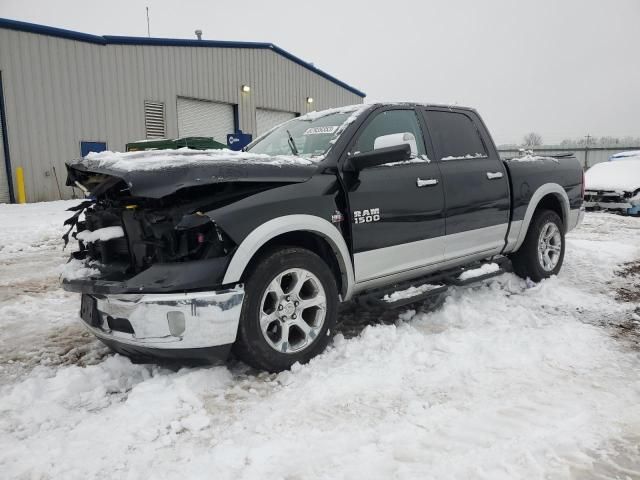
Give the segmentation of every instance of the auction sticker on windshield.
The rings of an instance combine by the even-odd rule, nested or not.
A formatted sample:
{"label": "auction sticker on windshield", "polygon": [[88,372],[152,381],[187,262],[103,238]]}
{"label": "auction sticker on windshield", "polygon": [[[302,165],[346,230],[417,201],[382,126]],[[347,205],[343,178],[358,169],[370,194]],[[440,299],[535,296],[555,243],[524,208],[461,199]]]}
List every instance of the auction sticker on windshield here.
{"label": "auction sticker on windshield", "polygon": [[337,126],[320,126],[316,127],[311,127],[307,129],[304,133],[304,135],[325,134],[332,134],[336,132],[339,127]]}

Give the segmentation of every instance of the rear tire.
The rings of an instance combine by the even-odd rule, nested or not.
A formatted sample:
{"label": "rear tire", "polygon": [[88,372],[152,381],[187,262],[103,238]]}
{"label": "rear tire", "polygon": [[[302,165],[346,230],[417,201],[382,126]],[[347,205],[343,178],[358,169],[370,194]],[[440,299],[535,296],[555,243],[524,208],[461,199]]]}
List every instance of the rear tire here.
{"label": "rear tire", "polygon": [[541,210],[535,213],[528,230],[524,241],[519,250],[511,256],[514,272],[522,278],[529,278],[535,282],[539,282],[543,279],[559,273],[563,262],[565,250],[565,242],[564,225],[558,214],[550,210]]}
{"label": "rear tire", "polygon": [[331,337],[337,318],[338,295],[336,281],[328,265],[316,254],[306,249],[294,247],[285,247],[266,253],[248,274],[245,286],[245,294],[236,341],[233,347],[234,352],[239,359],[258,369],[276,372],[288,369],[296,362],[305,363],[325,349]]}

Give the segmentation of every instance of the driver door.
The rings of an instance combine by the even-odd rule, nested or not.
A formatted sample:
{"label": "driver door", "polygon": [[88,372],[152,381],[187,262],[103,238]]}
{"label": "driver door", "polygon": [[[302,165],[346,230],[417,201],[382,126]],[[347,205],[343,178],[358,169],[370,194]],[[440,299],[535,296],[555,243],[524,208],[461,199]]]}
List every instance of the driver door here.
{"label": "driver door", "polygon": [[442,261],[444,257],[444,239],[445,230],[443,185],[438,164],[429,160],[426,145],[430,145],[424,134],[426,129],[412,107],[389,107],[382,110],[375,110],[360,129],[350,150],[351,155],[400,144],[407,143],[411,146],[412,160],[385,164],[361,170],[347,182],[351,217],[356,282],[365,282],[404,272],[406,277],[411,275],[411,270]]}

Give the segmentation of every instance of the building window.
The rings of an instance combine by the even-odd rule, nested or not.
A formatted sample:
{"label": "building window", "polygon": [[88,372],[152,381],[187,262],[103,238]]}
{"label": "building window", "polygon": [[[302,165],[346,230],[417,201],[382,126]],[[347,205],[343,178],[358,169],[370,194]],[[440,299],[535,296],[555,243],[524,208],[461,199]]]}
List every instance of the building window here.
{"label": "building window", "polygon": [[165,107],[164,102],[146,100],[144,101],[145,121],[145,130],[147,139],[160,139],[165,138]]}

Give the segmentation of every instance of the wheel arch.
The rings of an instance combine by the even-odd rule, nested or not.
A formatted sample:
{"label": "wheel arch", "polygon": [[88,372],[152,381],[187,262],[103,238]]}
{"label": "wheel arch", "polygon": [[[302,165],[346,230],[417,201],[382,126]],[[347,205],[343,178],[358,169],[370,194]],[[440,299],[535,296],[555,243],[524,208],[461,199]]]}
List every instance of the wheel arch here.
{"label": "wheel arch", "polygon": [[548,183],[539,187],[531,197],[519,230],[515,244],[512,251],[517,251],[521,246],[524,241],[530,226],[532,219],[536,212],[542,209],[548,209],[556,212],[560,217],[563,223],[564,233],[568,232],[569,228],[568,224],[570,209],[569,199],[567,194],[563,187],[556,183]]}
{"label": "wheel arch", "polygon": [[326,261],[329,253],[328,265],[336,274],[336,278],[343,301],[349,299],[352,293],[354,278],[353,266],[349,250],[341,233],[334,225],[322,218],[312,215],[296,214],[276,218],[264,223],[252,231],[239,245],[230,262],[223,279],[223,284],[230,284],[240,282],[253,261],[257,258],[267,249],[277,245],[299,246],[310,249],[321,256]]}

